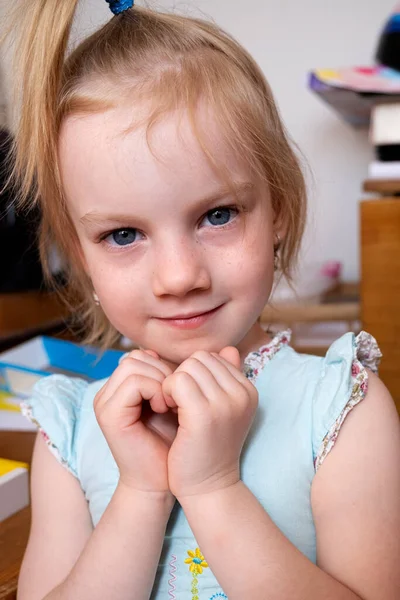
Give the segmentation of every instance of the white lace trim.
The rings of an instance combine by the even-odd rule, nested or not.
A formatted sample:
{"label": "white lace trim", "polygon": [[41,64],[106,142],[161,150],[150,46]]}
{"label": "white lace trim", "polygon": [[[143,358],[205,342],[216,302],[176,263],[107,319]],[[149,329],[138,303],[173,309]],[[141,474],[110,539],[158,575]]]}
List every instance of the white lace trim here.
{"label": "white lace trim", "polygon": [[271,360],[280,349],[290,343],[291,335],[291,330],[286,330],[276,334],[268,344],[262,346],[257,350],[249,353],[244,361],[244,373],[249,380],[254,384],[258,376],[267,362]]}
{"label": "white lace trim", "polygon": [[368,388],[368,375],[366,367],[377,374],[382,354],[374,337],[363,330],[356,338],[353,351],[352,376],[352,389],[350,397],[346,405],[324,438],[315,460],[315,470],[317,471],[325,459],[336,443],[340,429],[345,419],[350,412],[366,395]]}
{"label": "white lace trim", "polygon": [[38,429],[50,451],[54,456],[58,462],[64,466],[71,474],[77,477],[77,475],[71,467],[67,460],[62,456],[58,448],[51,440],[47,434],[42,428],[39,423],[34,417],[32,407],[29,402],[25,401],[20,404],[22,414],[32,422]]}
{"label": "white lace trim", "polygon": [[356,339],[356,356],[363,366],[369,369],[374,373],[378,373],[378,369],[382,355],[382,354],[375,338],[371,335],[362,330]]}

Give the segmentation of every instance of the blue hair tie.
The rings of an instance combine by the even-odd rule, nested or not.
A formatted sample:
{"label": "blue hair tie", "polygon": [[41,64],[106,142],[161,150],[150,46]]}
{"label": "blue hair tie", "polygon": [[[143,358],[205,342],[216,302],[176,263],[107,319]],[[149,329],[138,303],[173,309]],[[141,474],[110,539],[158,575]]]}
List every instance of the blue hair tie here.
{"label": "blue hair tie", "polygon": [[106,0],[109,4],[110,5],[110,9],[113,13],[115,15],[119,14],[131,8],[134,4],[134,0]]}

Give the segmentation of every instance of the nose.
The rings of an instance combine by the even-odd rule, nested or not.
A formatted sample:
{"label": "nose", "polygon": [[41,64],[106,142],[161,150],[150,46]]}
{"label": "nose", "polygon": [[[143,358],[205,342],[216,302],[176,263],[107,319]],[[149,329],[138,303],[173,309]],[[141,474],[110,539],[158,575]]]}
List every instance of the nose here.
{"label": "nose", "polygon": [[183,297],[193,290],[206,290],[210,288],[211,284],[211,277],[205,261],[201,251],[193,245],[185,242],[178,243],[170,242],[162,247],[155,255],[152,282],[152,288],[155,296],[159,296],[170,295],[178,297]]}

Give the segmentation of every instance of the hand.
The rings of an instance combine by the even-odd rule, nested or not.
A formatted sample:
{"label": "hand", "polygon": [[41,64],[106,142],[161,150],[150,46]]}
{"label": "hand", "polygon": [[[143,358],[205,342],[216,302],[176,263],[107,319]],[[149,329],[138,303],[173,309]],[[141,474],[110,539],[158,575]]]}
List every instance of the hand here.
{"label": "hand", "polygon": [[165,363],[161,361],[156,353],[151,351],[133,350],[121,363],[107,382],[95,397],[94,408],[97,419],[120,471],[120,482],[134,489],[147,492],[160,492],[169,493],[167,467],[168,450],[176,434],[177,425],[175,416],[170,412],[163,395],[162,382],[173,372]]}
{"label": "hand", "polygon": [[169,486],[172,493],[180,500],[187,496],[197,495],[207,493],[235,484],[240,478],[240,455],[255,415],[258,403],[258,394],[256,389],[240,371],[240,357],[236,348],[226,347],[219,354],[198,351],[180,365],[176,371],[164,380],[162,387],[167,405],[171,408],[177,407],[179,425],[177,433],[169,452],[168,461]]}

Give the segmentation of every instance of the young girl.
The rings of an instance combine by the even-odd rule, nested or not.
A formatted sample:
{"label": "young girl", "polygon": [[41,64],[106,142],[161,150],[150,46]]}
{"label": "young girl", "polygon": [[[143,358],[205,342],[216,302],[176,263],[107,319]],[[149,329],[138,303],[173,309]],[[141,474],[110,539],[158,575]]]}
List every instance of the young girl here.
{"label": "young girl", "polygon": [[66,264],[70,293],[94,336],[107,345],[117,331],[134,340],[141,349],[130,353],[107,381],[92,383],[55,374],[39,382],[24,410],[45,434],[37,439],[32,466],[32,528],[19,582],[19,600],[65,599],[290,600],[394,600],[400,596],[400,512],[400,436],[396,410],[387,390],[374,374],[381,354],[369,334],[347,334],[332,345],[325,358],[297,354],[289,345],[288,332],[269,338],[257,321],[272,288],[274,269],[288,276],[297,253],[305,218],[305,187],[297,159],[290,148],[269,89],[257,65],[239,44],[213,24],[136,7],[130,0],[108,0],[115,17],[66,57],[68,39],[78,0],[21,0],[15,11],[20,41],[16,51],[21,107],[14,168],[25,201],[33,187],[43,215],[41,235],[44,259],[50,244],[55,242]]}

